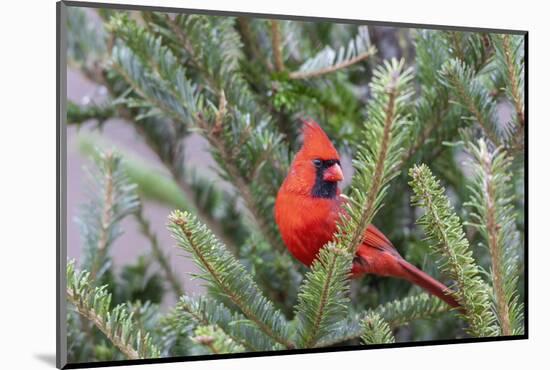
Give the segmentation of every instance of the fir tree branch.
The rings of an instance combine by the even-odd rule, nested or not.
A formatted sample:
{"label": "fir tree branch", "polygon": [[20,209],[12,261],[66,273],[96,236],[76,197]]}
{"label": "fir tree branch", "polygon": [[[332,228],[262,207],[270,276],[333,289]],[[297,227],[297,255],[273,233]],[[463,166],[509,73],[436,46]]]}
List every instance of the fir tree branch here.
{"label": "fir tree branch", "polygon": [[349,40],[347,50],[342,47],[337,54],[329,45],[312,58],[303,63],[299,70],[289,73],[289,79],[305,79],[314,78],[342,70],[369,58],[376,54],[376,48],[370,45],[367,26],[362,26],[353,40]]}
{"label": "fir tree branch", "polygon": [[[90,173],[91,187],[90,192],[91,198],[88,204],[83,205],[77,221],[84,239],[85,254],[84,263],[90,270],[92,281],[98,279],[108,265],[107,258],[108,248],[120,234],[118,227],[120,220],[136,211],[139,206],[139,200],[137,196],[135,184],[130,183],[124,171],[120,155],[112,152],[105,153],[98,153],[96,161],[96,170]],[[101,192],[98,197],[95,192]]]}
{"label": "fir tree branch", "polygon": [[89,120],[97,120],[100,125],[107,120],[111,118],[115,117],[117,112],[113,104],[110,102],[102,104],[92,104],[81,106],[69,100],[67,107],[67,124],[75,124],[79,125]]}
{"label": "fir tree branch", "polygon": [[510,122],[513,128],[513,134],[512,132],[514,149],[522,150],[524,145],[523,141],[524,137],[524,128],[525,124],[523,95],[524,83],[524,77],[523,36],[515,35],[498,35],[494,34],[492,39],[496,52],[495,62],[497,67],[493,77],[499,87],[504,91],[514,107],[515,113],[515,121]]}
{"label": "fir tree branch", "polygon": [[510,94],[516,111],[518,122],[523,128],[524,124],[524,107],[523,100],[520,94],[520,87],[519,82],[521,78],[518,74],[517,67],[516,65],[517,61],[513,59],[514,53],[511,44],[510,35],[505,34],[501,35],[502,39],[502,44],[507,73],[508,73],[508,78],[510,89]]}
{"label": "fir tree branch", "polygon": [[452,48],[453,52],[457,58],[463,61],[465,60],[465,55],[464,51],[462,47],[462,43],[460,37],[460,33],[456,31],[451,31],[449,32],[452,42]]}
{"label": "fir tree branch", "polygon": [[442,314],[453,309],[438,298],[426,293],[419,294],[406,297],[402,299],[398,299],[379,306],[369,311],[379,314],[388,323],[391,328],[395,328],[406,325],[413,321],[423,319],[431,319],[436,318]]}
{"label": "fir tree branch", "polygon": [[152,254],[163,271],[166,279],[169,283],[172,290],[176,297],[181,297],[184,293],[182,286],[178,278],[173,271],[167,258],[159,244],[156,234],[151,230],[150,223],[145,217],[142,206],[136,213],[135,217],[140,227],[142,233],[149,241],[152,250]]}
{"label": "fir tree branch", "polygon": [[369,106],[369,120],[364,131],[365,137],[360,146],[354,165],[357,172],[352,183],[352,202],[347,206],[350,219],[345,215],[343,221],[344,225],[340,227],[339,233],[341,242],[354,254],[357,247],[363,239],[364,232],[381,205],[381,201],[386,192],[388,182],[398,174],[396,170],[402,156],[402,144],[404,140],[408,121],[403,114],[405,103],[411,95],[410,82],[412,78],[410,70],[403,70],[405,63],[394,60],[375,71],[375,77],[371,85],[373,92],[373,97]]}
{"label": "fir tree branch", "polygon": [[298,332],[299,339],[298,343],[301,348],[312,348],[324,336],[330,333],[331,327],[344,317],[347,311],[349,284],[349,273],[352,261],[352,255],[341,247],[333,244],[327,244],[320,252],[310,271],[306,275],[298,296],[297,315],[299,321]]}
{"label": "fir tree branch", "polygon": [[[223,138],[219,130],[211,130],[211,125],[199,116],[196,124],[206,132],[206,137],[211,145],[219,152],[219,156],[224,159],[224,167],[236,188],[239,192],[247,208],[252,215],[252,220],[258,227],[261,233],[272,246],[280,251],[285,250],[280,240],[274,233],[267,221],[263,215],[262,211],[258,206],[258,202],[251,189],[250,182],[254,179],[248,179],[244,178],[240,170],[236,164],[238,159],[238,154],[239,148],[229,147]],[[270,149],[263,153],[263,161],[269,157]],[[258,170],[254,169],[253,173]]]}
{"label": "fir tree branch", "polygon": [[475,174],[470,190],[472,194],[471,199],[467,204],[473,208],[472,217],[474,221],[473,225],[480,230],[487,243],[491,258],[491,274],[496,312],[502,335],[512,335],[522,331],[522,313],[517,301],[517,285],[518,277],[517,264],[519,239],[514,224],[514,219],[512,213],[513,208],[510,187],[511,176],[508,171],[511,162],[501,151],[497,150],[490,152],[484,140],[480,139],[476,145],[470,143],[468,150],[473,157]]}
{"label": "fir tree branch", "polygon": [[193,255],[197,264],[207,275],[201,275],[204,279],[226,296],[242,311],[244,315],[275,342],[281,344],[287,348],[294,348],[294,344],[288,340],[287,325],[280,311],[275,310],[271,302],[265,299],[250,276],[236,260],[214,236],[190,214],[176,211],[169,216],[170,221],[169,228],[181,247]]}
{"label": "fir tree branch", "polygon": [[482,170],[485,178],[485,186],[484,193],[486,197],[486,223],[488,238],[488,244],[491,256],[493,284],[493,288],[495,292],[497,307],[496,311],[501,325],[503,335],[510,335],[511,331],[508,306],[506,300],[503,289],[502,260],[498,240],[500,225],[497,224],[496,215],[495,183],[492,182],[493,176],[491,165],[491,159],[488,154],[486,146],[481,141],[480,145]]}
{"label": "fir tree branch", "polygon": [[283,60],[281,40],[281,36],[280,32],[279,23],[277,20],[270,20],[271,31],[271,35],[272,49],[275,67],[279,73],[285,69]]}
{"label": "fir tree branch", "polygon": [[239,344],[233,341],[234,340],[222,330],[214,326],[200,326],[195,330],[194,335],[191,339],[195,342],[208,348],[212,354],[235,353],[243,352],[244,348]]}
{"label": "fir tree branch", "polygon": [[473,69],[467,66],[464,62],[454,59],[444,65],[441,74],[444,83],[450,88],[452,93],[458,98],[458,103],[465,107],[482,128],[485,135],[495,146],[498,146],[508,139],[510,128],[508,127],[499,128],[495,118],[495,104],[489,93],[475,77],[475,73]]}
{"label": "fir tree branch", "polygon": [[473,335],[479,337],[496,335],[494,324],[494,317],[491,311],[487,288],[480,277],[480,271],[473,258],[468,242],[465,237],[460,220],[453,210],[450,203],[438,181],[434,178],[427,166],[423,165],[413,167],[409,172],[412,179],[410,184],[414,192],[412,203],[425,209],[425,214],[418,220],[418,224],[423,226],[428,238],[437,244],[431,250],[440,257],[438,264],[455,282],[456,290],[453,295],[461,305],[462,309],[461,315],[469,324],[469,332]]}
{"label": "fir tree branch", "polygon": [[[225,244],[236,251],[236,247],[232,240],[224,233],[221,224],[213,219],[212,215],[205,211],[195,200],[195,192],[192,185],[187,182],[186,175],[181,173],[181,164],[177,162],[182,158],[173,155],[173,153],[167,156],[159,145],[152,139],[150,134],[144,129],[143,118],[142,114],[119,106],[120,114],[131,123],[142,136],[144,136],[150,146],[168,169],[189,202],[185,203],[185,208],[191,206],[216,234],[218,237],[222,238]],[[140,79],[145,80],[140,75],[139,63],[128,48],[119,47],[114,49],[114,54],[116,54],[120,64],[114,63],[112,67],[132,88],[139,95],[144,99],[149,99],[155,104],[169,117],[182,124],[185,117],[181,117],[181,112],[175,111],[171,107],[152,97],[149,94],[156,96],[153,92],[147,93],[145,81],[143,86],[139,84]],[[152,36],[144,34],[142,36],[147,40],[136,41],[133,43],[154,43]],[[129,71],[134,71],[137,79],[131,78]],[[107,84],[112,94],[116,95],[111,84]],[[150,87],[155,85],[151,82],[149,82]],[[131,29],[124,32],[131,33]],[[190,95],[195,94],[189,90]],[[166,139],[162,143],[166,145]],[[176,146],[172,142],[171,147]],[[112,26],[113,31],[116,26]]]}
{"label": "fir tree branch", "polygon": [[180,320],[179,325],[185,327],[189,325],[194,326],[199,325],[203,326],[214,325],[220,328],[233,341],[248,351],[264,351],[273,349],[273,341],[242,315],[233,313],[222,304],[210,298],[204,297],[193,299],[182,295],[173,314],[178,316]]}
{"label": "fir tree branch", "polygon": [[376,53],[373,48],[354,57],[350,59],[334,65],[316,70],[303,72],[297,71],[290,73],[289,76],[292,79],[306,79],[318,77],[338,71],[347,68],[351,66],[367,59]]}
{"label": "fir tree branch", "polygon": [[160,357],[160,352],[152,343],[150,335],[140,330],[135,329],[137,326],[133,319],[133,314],[129,312],[124,304],[118,305],[114,309],[110,310],[111,298],[111,294],[108,293],[105,286],[94,288],[94,283],[90,279],[90,274],[84,270],[80,272],[76,272],[74,266],[74,262],[69,262],[67,266],[67,299],[75,308],[78,313],[96,326],[113,344],[118,349],[129,359],[152,358]]}
{"label": "fir tree branch", "polygon": [[[191,199],[187,199],[187,194],[184,195],[182,190],[173,178],[156,168],[153,164],[147,163],[142,159],[134,156],[128,151],[118,150],[119,155],[122,157],[123,161],[124,170],[131,182],[137,185],[139,194],[143,198],[155,201],[173,208],[190,209],[194,209],[191,203]],[[103,151],[107,148],[115,146],[113,142],[104,139],[100,135],[82,133],[78,135],[78,146],[81,153],[87,156],[91,156],[97,160],[99,160],[97,148]]]}
{"label": "fir tree branch", "polygon": [[[167,67],[158,68],[158,76],[162,77],[163,81],[152,80],[151,86],[162,86],[167,83],[169,77],[175,73],[181,83],[181,89],[184,104],[165,113],[170,117],[179,111],[184,119],[179,118],[179,122],[199,128],[199,132],[209,141],[215,159],[221,167],[221,175],[236,186],[252,215],[252,220],[275,248],[284,248],[273,224],[271,206],[273,194],[265,194],[266,182],[273,182],[273,173],[267,174],[280,159],[274,155],[282,143],[281,138],[268,128],[263,117],[251,117],[256,121],[252,127],[250,113],[259,111],[245,82],[237,69],[240,56],[240,44],[231,19],[219,20],[207,17],[195,16],[178,16],[173,19],[164,14],[160,19],[156,19],[155,27],[162,29],[162,37],[155,37],[144,30],[135,31],[136,26],[127,21],[111,22],[112,29],[130,45],[142,46],[140,50],[136,50],[142,64],[152,64],[148,60],[162,59],[157,54],[163,55],[170,60]],[[206,82],[207,86],[199,93],[195,85],[188,81],[183,70],[175,66],[173,60],[176,53],[168,47],[178,45],[189,62]],[[153,98],[164,95],[155,88],[150,90],[151,104],[164,110],[173,106],[159,105]],[[129,63],[131,58],[117,58],[126,62],[125,70],[137,72],[136,62]],[[147,78],[133,72],[132,78],[138,81],[143,80],[146,87]],[[224,36],[218,39],[207,36],[212,32]],[[226,107],[228,114],[220,114],[222,105]],[[175,100],[168,96],[162,99],[170,102]],[[223,98],[227,94],[227,104],[222,104]],[[172,44],[162,38],[172,38]],[[280,179],[283,174],[276,174],[275,178]],[[257,175],[262,167],[262,176]],[[251,173],[257,178],[248,178]]]}
{"label": "fir tree branch", "polygon": [[371,344],[375,344],[394,343],[395,339],[391,330],[388,324],[379,314],[370,311],[362,321],[363,333],[361,337],[362,341],[367,345]]}
{"label": "fir tree branch", "polygon": [[331,334],[327,336],[322,340],[317,343],[316,347],[326,347],[334,345],[359,338],[363,333],[364,330],[361,323],[368,313],[378,315],[393,329],[407,325],[414,321],[419,320],[435,319],[453,309],[438,298],[426,293],[421,293],[417,295],[408,296],[402,299],[397,299],[369,310],[365,313],[355,315],[340,323],[332,329]]}

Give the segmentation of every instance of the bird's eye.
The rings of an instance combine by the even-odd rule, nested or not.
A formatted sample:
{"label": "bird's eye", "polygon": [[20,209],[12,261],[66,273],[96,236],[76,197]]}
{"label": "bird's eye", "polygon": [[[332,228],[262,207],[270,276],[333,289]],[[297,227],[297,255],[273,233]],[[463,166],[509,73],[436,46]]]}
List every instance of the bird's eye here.
{"label": "bird's eye", "polygon": [[315,159],[314,161],[313,159],[313,163],[315,167],[321,167],[322,163],[323,162],[319,159]]}

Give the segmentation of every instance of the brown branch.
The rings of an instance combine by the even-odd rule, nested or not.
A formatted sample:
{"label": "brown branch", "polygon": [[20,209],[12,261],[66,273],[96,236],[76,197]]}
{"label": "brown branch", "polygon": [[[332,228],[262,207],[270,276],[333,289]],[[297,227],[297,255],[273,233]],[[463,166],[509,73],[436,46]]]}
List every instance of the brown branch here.
{"label": "brown branch", "polygon": [[[254,198],[249,186],[249,181],[241,176],[240,172],[234,163],[234,157],[233,150],[227,147],[220,137],[219,133],[222,129],[221,125],[226,109],[227,104],[223,90],[221,89],[219,107],[214,128],[210,128],[210,124],[203,119],[200,114],[196,118],[196,122],[197,126],[204,130],[206,139],[221,153],[222,157],[226,159],[226,164],[227,172],[233,180],[233,184],[240,193],[244,201],[246,206],[251,213],[255,222],[270,244],[276,248],[282,249],[281,243],[273,236],[268,225],[257,208]],[[192,46],[188,42],[185,36],[175,22],[170,17],[166,16],[167,23],[169,24],[170,28],[176,35],[182,46],[191,56],[195,57],[195,52]],[[211,86],[219,86],[211,79],[209,74],[205,72],[204,75]],[[195,63],[196,68],[202,71],[203,67]],[[278,24],[273,20],[274,27],[278,29]],[[224,234],[215,234],[219,236]]]}
{"label": "brown branch", "polygon": [[512,99],[514,104],[519,125],[522,129],[525,123],[524,120],[524,113],[523,102],[521,98],[520,94],[518,90],[518,76],[516,76],[514,62],[516,62],[512,60],[512,54],[510,42],[510,35],[503,35],[503,48],[505,60],[508,76],[510,82]]}
{"label": "brown branch", "polygon": [[[252,60],[260,60],[264,59],[257,44],[255,36],[252,31],[250,25],[249,19],[245,17],[238,17],[237,21],[244,44],[249,48]],[[266,58],[265,61],[268,70],[273,71],[274,67],[270,60]]]}
{"label": "brown branch", "polygon": [[489,251],[490,251],[491,259],[493,286],[495,290],[497,311],[502,331],[502,335],[512,335],[509,313],[509,308],[507,303],[503,285],[503,280],[501,267],[502,263],[501,257],[501,248],[499,248],[499,236],[501,227],[498,223],[496,215],[496,206],[494,177],[492,169],[492,162],[489,153],[485,150],[481,159],[481,163],[484,174],[485,192],[487,210],[486,217]]}
{"label": "brown branch", "polygon": [[463,52],[462,46],[458,37],[459,33],[454,31],[450,31],[451,39],[452,37],[453,47],[453,52],[454,50],[456,56],[462,61],[466,60],[465,59],[464,50]]}
{"label": "brown branch", "polygon": [[376,49],[370,47],[370,49],[360,54],[355,57],[341,63],[311,71],[296,71],[289,74],[289,79],[305,79],[310,78],[317,77],[347,68],[348,67],[364,60],[374,55]]}
{"label": "brown branch", "polygon": [[280,72],[285,69],[283,61],[281,41],[281,36],[280,31],[279,24],[277,20],[271,20],[271,40],[273,52],[274,62],[276,70]]}

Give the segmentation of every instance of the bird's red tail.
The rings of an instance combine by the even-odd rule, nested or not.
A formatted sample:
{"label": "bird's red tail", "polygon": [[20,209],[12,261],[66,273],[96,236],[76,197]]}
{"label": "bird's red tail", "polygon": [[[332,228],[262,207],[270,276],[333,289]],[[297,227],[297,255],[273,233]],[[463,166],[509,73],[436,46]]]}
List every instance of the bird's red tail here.
{"label": "bird's red tail", "polygon": [[452,295],[448,287],[403,259],[399,259],[398,263],[403,269],[403,274],[402,278],[406,279],[412,283],[421,287],[428,292],[438,297],[453,307],[459,307],[461,306]]}

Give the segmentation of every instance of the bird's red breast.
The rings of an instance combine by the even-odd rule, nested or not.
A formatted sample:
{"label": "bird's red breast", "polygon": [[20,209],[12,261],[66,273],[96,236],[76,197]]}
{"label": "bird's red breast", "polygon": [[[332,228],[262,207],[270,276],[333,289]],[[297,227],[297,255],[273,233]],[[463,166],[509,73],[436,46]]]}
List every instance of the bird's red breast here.
{"label": "bird's red breast", "polygon": [[340,203],[340,193],[336,184],[344,178],[339,163],[340,158],[331,141],[317,123],[309,120],[304,122],[303,131],[303,144],[292,163],[289,172],[278,193],[275,205],[275,218],[284,242],[294,257],[309,266],[315,258],[320,248],[333,238],[341,208]]}

